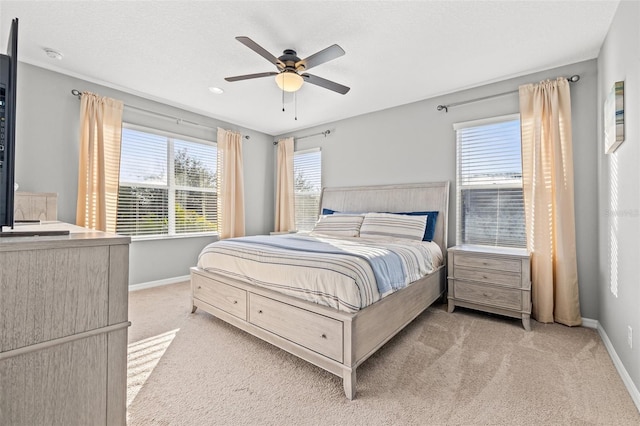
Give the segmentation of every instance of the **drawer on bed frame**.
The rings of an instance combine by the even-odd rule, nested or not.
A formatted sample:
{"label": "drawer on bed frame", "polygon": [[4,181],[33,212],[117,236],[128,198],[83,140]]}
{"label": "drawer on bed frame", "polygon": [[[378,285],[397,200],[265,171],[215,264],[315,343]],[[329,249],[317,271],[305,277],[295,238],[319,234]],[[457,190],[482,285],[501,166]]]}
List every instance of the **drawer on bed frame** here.
{"label": "drawer on bed frame", "polygon": [[246,321],[247,317],[247,291],[228,285],[204,278],[196,274],[192,274],[192,289],[194,297],[228,313],[233,315]]}
{"label": "drawer on bed frame", "polygon": [[253,324],[339,362],[343,362],[343,322],[292,306],[269,298],[249,293],[249,322]]}

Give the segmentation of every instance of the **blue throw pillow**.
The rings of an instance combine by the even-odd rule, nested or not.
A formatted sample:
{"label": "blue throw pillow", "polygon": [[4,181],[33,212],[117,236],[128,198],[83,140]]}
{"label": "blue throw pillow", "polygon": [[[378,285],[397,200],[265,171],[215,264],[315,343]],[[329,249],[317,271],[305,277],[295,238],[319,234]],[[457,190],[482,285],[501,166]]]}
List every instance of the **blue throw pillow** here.
{"label": "blue throw pillow", "polygon": [[[439,211],[423,211],[421,212],[409,212],[393,213],[398,214],[416,216],[427,216],[427,221],[423,238],[423,241],[432,241],[434,236],[437,218]],[[322,211],[322,215],[329,215],[340,212],[331,209],[323,208]]]}

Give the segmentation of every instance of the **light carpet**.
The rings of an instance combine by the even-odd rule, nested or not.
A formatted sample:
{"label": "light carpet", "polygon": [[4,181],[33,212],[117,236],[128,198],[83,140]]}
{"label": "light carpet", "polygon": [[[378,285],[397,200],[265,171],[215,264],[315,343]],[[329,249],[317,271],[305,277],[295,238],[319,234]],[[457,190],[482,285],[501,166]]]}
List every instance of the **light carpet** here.
{"label": "light carpet", "polygon": [[596,330],[532,322],[532,332],[524,331],[520,321],[458,308],[450,315],[442,304],[429,308],[357,369],[357,396],[352,402],[345,398],[341,379],[327,372],[231,326],[200,310],[191,315],[189,283],[180,283],[130,293],[128,419],[129,425],[640,425],[640,415],[617,372]]}

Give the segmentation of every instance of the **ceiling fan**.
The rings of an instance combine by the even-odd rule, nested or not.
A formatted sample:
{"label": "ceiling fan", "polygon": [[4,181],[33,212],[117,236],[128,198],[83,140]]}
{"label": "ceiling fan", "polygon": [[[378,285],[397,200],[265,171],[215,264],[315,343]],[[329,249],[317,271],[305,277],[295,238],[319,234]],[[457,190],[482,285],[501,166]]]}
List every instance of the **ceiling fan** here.
{"label": "ceiling fan", "polygon": [[247,36],[239,36],[235,38],[240,42],[266,59],[277,67],[278,72],[267,72],[237,76],[224,78],[229,82],[273,76],[276,76],[276,83],[283,91],[292,92],[299,90],[305,81],[312,84],[325,88],[344,95],[351,89],[348,87],[335,82],[304,72],[309,69],[344,55],[345,51],[339,46],[335,44],[324,49],[304,59],[299,58],[295,50],[289,49],[284,50],[282,55],[277,58]]}

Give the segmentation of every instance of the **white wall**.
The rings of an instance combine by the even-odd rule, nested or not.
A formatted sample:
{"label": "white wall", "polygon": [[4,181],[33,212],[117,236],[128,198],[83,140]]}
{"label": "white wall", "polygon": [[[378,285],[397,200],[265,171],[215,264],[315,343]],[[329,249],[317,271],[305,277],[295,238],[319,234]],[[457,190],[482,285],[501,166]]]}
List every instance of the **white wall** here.
{"label": "white wall", "polygon": [[435,106],[516,90],[520,84],[535,83],[544,79],[579,74],[582,79],[571,86],[573,129],[576,222],[581,313],[583,317],[598,319],[597,237],[596,148],[596,60],[591,60],[432,99],[422,101],[295,132],[296,137],[312,134],[329,129],[332,133],[327,137],[317,136],[296,141],[296,150],[319,146],[322,150],[322,169],[323,186],[344,186],[370,184],[403,183],[447,180],[451,182],[449,218],[449,245],[454,245],[456,232],[455,207],[455,135],[453,123],[515,113],[519,111],[517,92],[511,95],[452,108],[448,112],[438,111]]}
{"label": "white wall", "polygon": [[[273,157],[272,138],[267,135],[207,117],[181,110],[123,92],[26,64],[20,63],[18,67],[17,119],[16,140],[16,180],[23,191],[58,193],[58,216],[60,220],[75,223],[79,145],[79,100],[70,94],[72,89],[85,90],[124,101],[125,105],[130,105],[178,117],[209,126],[235,130],[251,137],[242,141],[245,164],[246,229],[248,234],[262,234],[272,229],[274,220],[273,207],[274,190],[272,185],[273,167]],[[132,242],[130,252],[130,285],[187,275],[190,267],[194,265],[199,251],[212,239],[203,237]],[[125,108],[123,120],[137,124],[145,125],[209,140],[216,140],[215,130],[183,124],[179,125],[174,121]]]}
{"label": "white wall", "polygon": [[[640,388],[640,297],[639,267],[640,263],[640,76],[640,3],[622,1],[619,6],[598,58],[598,145],[597,150],[598,170],[598,210],[599,246],[597,295],[600,305],[599,320],[636,388]],[[625,81],[625,140],[613,154],[605,155],[602,124],[603,104],[615,81]],[[633,350],[627,343],[627,330],[630,325],[633,331]]]}

